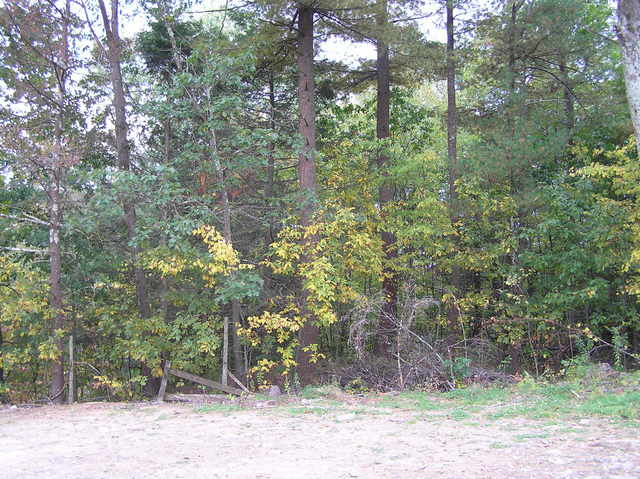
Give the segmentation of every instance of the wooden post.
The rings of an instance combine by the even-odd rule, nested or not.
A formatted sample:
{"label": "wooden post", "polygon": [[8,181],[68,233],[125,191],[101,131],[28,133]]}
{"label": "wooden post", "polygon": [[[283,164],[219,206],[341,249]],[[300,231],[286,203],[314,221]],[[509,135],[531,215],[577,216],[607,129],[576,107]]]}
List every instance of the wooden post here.
{"label": "wooden post", "polygon": [[164,400],[165,393],[168,380],[169,372],[171,364],[171,361],[165,360],[163,371],[163,375],[162,377],[160,386],[156,400],[159,402],[163,402]]}
{"label": "wooden post", "polygon": [[69,361],[68,384],[68,392],[67,403],[72,405],[75,401],[75,388],[74,365],[74,339],[73,335],[70,335],[68,344],[69,352]]}
{"label": "wooden post", "polygon": [[224,319],[223,344],[222,372],[221,383],[226,386],[228,383],[228,348],[229,344],[228,337],[229,322],[228,317],[225,316]]}

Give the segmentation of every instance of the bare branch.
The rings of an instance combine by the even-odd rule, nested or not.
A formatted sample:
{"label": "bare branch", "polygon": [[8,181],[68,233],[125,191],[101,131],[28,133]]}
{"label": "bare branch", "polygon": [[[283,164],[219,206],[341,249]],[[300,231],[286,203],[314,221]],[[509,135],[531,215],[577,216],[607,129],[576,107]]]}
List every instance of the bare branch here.
{"label": "bare branch", "polygon": [[0,212],[0,217],[6,218],[9,219],[13,219],[22,222],[27,222],[35,224],[43,225],[48,227],[49,226],[49,222],[40,219],[26,214],[24,216],[20,217],[12,215],[2,214]]}

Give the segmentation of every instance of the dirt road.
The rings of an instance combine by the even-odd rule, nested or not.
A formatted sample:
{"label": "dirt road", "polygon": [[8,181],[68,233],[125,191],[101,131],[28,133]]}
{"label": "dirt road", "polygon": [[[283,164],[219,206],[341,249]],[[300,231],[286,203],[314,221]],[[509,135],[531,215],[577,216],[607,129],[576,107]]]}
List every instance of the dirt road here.
{"label": "dirt road", "polygon": [[276,408],[202,411],[192,406],[112,403],[0,410],[0,479],[184,478],[282,479],[289,478],[321,479],[344,478],[537,478],[598,478],[627,479],[640,477],[640,439],[637,429],[613,424],[607,420],[584,419],[571,424],[564,422],[550,423],[514,418],[491,421],[436,416],[409,410],[385,410],[381,408],[339,407],[332,409],[285,405]]}

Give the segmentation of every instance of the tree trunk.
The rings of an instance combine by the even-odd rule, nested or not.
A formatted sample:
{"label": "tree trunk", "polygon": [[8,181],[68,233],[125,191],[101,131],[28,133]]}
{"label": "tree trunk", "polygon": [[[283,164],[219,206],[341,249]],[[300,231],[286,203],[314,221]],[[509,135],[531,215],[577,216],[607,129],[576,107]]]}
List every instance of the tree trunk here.
{"label": "tree trunk", "polygon": [[[60,240],[60,232],[62,221],[62,209],[60,191],[60,177],[63,169],[56,165],[51,174],[51,183],[48,194],[49,198],[49,251],[50,273],[49,277],[50,293],[50,304],[53,316],[52,332],[59,355],[52,363],[52,377],[49,392],[49,396],[54,403],[61,405],[64,401],[64,368],[63,364],[64,346],[64,338],[60,332],[64,330],[65,322],[63,298],[61,279],[61,270],[62,260]],[[59,165],[63,158],[59,157],[55,160]],[[57,152],[62,155],[61,147]]]}
{"label": "tree trunk", "polygon": [[[393,263],[397,256],[395,235],[388,231],[382,231],[381,235],[385,257],[385,265],[383,271],[383,276],[382,292],[384,296],[383,303],[379,318],[378,333],[375,349],[376,353],[389,357],[393,356],[396,342],[394,339],[397,332],[397,312],[398,278]],[[385,140],[390,137],[390,81],[389,50],[384,38],[387,25],[387,0],[379,0],[378,5],[379,10],[376,20],[379,38],[377,40],[377,92],[376,115],[376,136],[378,140]],[[388,169],[390,160],[386,152],[386,145],[378,147],[377,166],[383,178],[379,190],[379,203],[381,216],[384,221],[385,207],[394,199],[394,186],[388,178]]]}
{"label": "tree trunk", "polygon": [[[122,44],[119,34],[119,0],[111,0],[111,16],[107,12],[104,0],[98,0],[107,40],[107,51],[110,70],[110,78],[113,90],[113,101],[115,121],[115,138],[118,162],[118,166],[121,171],[130,171],[130,148],[128,138],[128,125],[126,115],[126,100],[121,68],[122,54]],[[124,221],[127,229],[127,239],[132,245],[130,250],[131,260],[133,266],[137,305],[140,316],[144,319],[149,318],[151,314],[147,291],[147,283],[144,271],[139,265],[138,260],[141,248],[135,243],[136,231],[136,211],[134,202],[126,196],[123,200]],[[145,393],[152,396],[156,394],[159,384],[159,378],[154,377],[147,365],[142,364],[142,372],[147,378]]]}
{"label": "tree trunk", "polygon": [[[316,170],[315,159],[316,141],[314,93],[315,88],[313,66],[314,44],[313,36],[314,32],[313,20],[314,12],[312,8],[298,3],[298,37],[297,56],[298,78],[299,133],[304,142],[298,158],[298,177],[301,196],[300,220],[303,227],[310,226],[316,199]],[[300,346],[297,354],[298,372],[300,380],[303,385],[312,383],[316,378],[315,367],[311,360],[311,353],[302,349],[319,342],[319,328],[311,316],[307,306],[307,292],[303,288],[300,299],[301,314],[307,319],[299,332],[299,340]],[[305,241],[314,241],[312,238]]]}
{"label": "tree trunk", "polygon": [[[5,378],[3,364],[3,352],[2,354],[3,346],[3,340],[2,329],[0,326],[0,387],[3,387],[4,385]],[[0,393],[0,403],[4,401],[4,395]]]}
{"label": "tree trunk", "polygon": [[[216,132],[213,130],[211,136],[211,142],[210,144],[214,166],[220,190],[223,207],[223,236],[225,240],[229,245],[233,245],[231,222],[231,209],[227,187],[225,183],[224,173],[218,153]],[[231,327],[230,329],[232,337],[232,348],[234,360],[234,371],[238,377],[244,376],[244,362],[242,352],[242,345],[241,340],[237,333],[240,326],[241,310],[240,300],[234,299],[231,301],[232,315]]]}
{"label": "tree trunk", "polygon": [[[449,195],[449,210],[450,220],[454,229],[459,218],[459,208],[456,182],[459,176],[459,169],[457,153],[457,126],[456,81],[455,44],[454,31],[454,11],[453,0],[447,0],[446,6],[447,58],[447,139]],[[457,299],[462,291],[462,274],[460,266],[455,261],[452,266],[451,281],[452,293],[454,297],[450,299],[447,309],[447,320],[450,338],[453,339],[457,333],[460,313]],[[454,244],[457,250],[458,243],[457,236],[454,240]]]}
{"label": "tree trunk", "polygon": [[67,65],[69,64],[69,41],[70,1],[67,0],[63,20],[63,32],[61,46],[61,66],[55,65],[58,84],[58,102],[60,110],[57,115],[54,135],[56,143],[55,153],[51,167],[48,195],[49,205],[49,254],[50,272],[49,276],[50,296],[50,302],[53,318],[52,331],[59,356],[52,363],[52,373],[49,396],[54,404],[62,404],[64,400],[64,387],[65,381],[63,360],[65,343],[63,333],[65,326],[65,318],[62,285],[62,254],[60,240],[60,235],[63,217],[63,208],[61,194],[61,185],[64,173],[65,154],[63,142],[65,115],[64,107],[66,98]]}
{"label": "tree trunk", "polygon": [[[268,159],[267,160],[267,181],[265,191],[265,195],[269,203],[273,200],[275,184],[275,142],[270,142]],[[275,120],[276,105],[275,96],[275,86],[273,69],[269,73],[269,114],[270,118],[269,125],[271,132],[275,133],[276,129]],[[269,219],[269,228],[266,240],[268,245],[274,241],[274,228],[273,219],[270,214]]]}
{"label": "tree trunk", "polygon": [[572,140],[573,132],[575,125],[575,110],[574,101],[570,79],[566,63],[565,52],[560,52],[559,65],[560,77],[563,83],[562,87],[563,89],[563,98],[565,118],[565,125],[567,137],[566,141],[566,145],[572,145]]}
{"label": "tree trunk", "polygon": [[622,54],[627,95],[629,107],[637,142],[638,152],[640,156],[640,0],[618,0],[618,19],[619,37],[622,49]]}

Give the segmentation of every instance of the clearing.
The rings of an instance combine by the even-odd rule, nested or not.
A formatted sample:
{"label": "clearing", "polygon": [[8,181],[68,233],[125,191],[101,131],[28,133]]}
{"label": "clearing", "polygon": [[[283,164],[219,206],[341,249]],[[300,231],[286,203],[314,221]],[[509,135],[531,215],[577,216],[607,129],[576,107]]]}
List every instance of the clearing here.
{"label": "clearing", "polygon": [[531,403],[526,396],[514,396],[495,389],[448,395],[414,393],[366,395],[362,397],[312,393],[293,399],[283,397],[276,401],[263,400],[249,404],[214,404],[197,407],[182,404],[124,403],[93,403],[53,407],[0,409],[0,475],[1,479],[60,478],[244,478],[248,479],[313,478],[556,478],[640,478],[640,438],[637,419],[637,398],[617,397],[614,417],[602,416],[598,412],[613,407],[610,401],[602,404],[572,403],[570,397],[549,395],[542,401]]}

